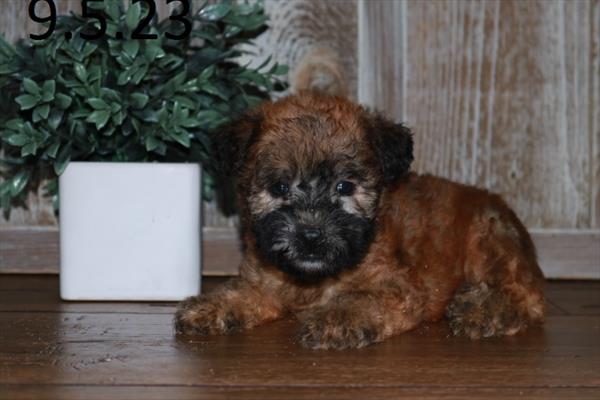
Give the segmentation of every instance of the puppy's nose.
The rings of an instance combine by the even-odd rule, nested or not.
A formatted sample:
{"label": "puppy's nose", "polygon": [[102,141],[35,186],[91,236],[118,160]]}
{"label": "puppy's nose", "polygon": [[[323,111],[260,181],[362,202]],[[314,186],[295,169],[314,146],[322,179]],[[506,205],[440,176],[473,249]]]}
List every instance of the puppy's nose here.
{"label": "puppy's nose", "polygon": [[322,235],[322,231],[320,229],[312,227],[304,227],[301,232],[302,236],[308,240],[313,241],[317,239]]}

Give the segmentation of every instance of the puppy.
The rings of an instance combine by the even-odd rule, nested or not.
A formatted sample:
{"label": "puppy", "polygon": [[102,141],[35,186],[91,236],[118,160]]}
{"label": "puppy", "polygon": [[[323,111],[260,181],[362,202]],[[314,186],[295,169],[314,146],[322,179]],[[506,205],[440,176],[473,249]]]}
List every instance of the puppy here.
{"label": "puppy", "polygon": [[543,279],[531,238],[515,214],[497,195],[428,175],[409,173],[413,144],[411,133],[405,126],[388,121],[343,98],[305,93],[262,105],[217,137],[217,152],[230,176],[236,179],[244,254],[239,276],[206,295],[186,299],[179,306],[175,319],[176,332],[186,334],[216,335],[251,328],[293,312],[301,322],[299,341],[306,347],[316,349],[360,348],[414,328],[424,321],[437,321],[447,315],[452,333],[473,338],[512,335],[544,319]]}

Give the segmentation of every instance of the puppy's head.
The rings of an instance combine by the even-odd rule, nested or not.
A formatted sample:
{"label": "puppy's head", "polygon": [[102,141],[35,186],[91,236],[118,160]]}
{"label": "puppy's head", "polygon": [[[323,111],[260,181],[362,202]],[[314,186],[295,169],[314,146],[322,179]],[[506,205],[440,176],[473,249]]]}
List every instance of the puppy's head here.
{"label": "puppy's head", "polygon": [[396,182],[408,171],[412,158],[412,141],[410,131],[404,126],[390,122],[342,98],[306,93],[266,104],[248,114],[235,124],[218,134],[216,151],[226,172],[237,180],[242,225],[250,233],[254,247],[261,256],[282,270],[302,279],[311,279],[334,275],[342,270],[357,265],[366,253],[374,235],[374,222],[381,192]]}

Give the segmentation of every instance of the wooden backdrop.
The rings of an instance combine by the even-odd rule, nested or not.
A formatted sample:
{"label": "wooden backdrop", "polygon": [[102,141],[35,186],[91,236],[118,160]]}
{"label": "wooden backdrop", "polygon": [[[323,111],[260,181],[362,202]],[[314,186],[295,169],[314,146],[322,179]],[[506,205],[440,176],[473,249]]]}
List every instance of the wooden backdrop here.
{"label": "wooden backdrop", "polygon": [[[256,62],[273,53],[276,60],[290,65],[291,91],[313,87],[346,95],[410,125],[416,133],[415,169],[500,192],[530,228],[540,251],[541,264],[548,276],[600,277],[600,0],[543,0],[461,1],[441,0],[388,1],[366,0],[265,0],[271,29],[258,40]],[[0,221],[0,271],[57,271],[56,222],[46,201],[32,195],[30,211],[14,213],[10,221]],[[205,272],[220,274],[235,273],[237,262],[230,257],[237,252],[235,220],[222,217],[209,203],[205,207]],[[34,31],[36,25],[27,18],[27,1],[0,1],[0,31],[12,41]],[[78,10],[78,0],[56,0],[60,11]],[[168,9],[158,1],[163,16]]]}

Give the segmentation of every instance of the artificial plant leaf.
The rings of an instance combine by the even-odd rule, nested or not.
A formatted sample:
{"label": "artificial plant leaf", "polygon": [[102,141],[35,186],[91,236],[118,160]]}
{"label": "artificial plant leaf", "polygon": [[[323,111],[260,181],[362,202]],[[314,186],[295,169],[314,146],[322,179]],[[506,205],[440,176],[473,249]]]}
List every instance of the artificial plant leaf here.
{"label": "artificial plant leaf", "polygon": [[0,183],[0,196],[3,196],[9,194],[12,184],[12,180],[6,180],[1,182]]}
{"label": "artificial plant leaf", "polygon": [[122,110],[122,108],[121,104],[117,103],[111,103],[110,106],[111,113],[116,113]]}
{"label": "artificial plant leaf", "polygon": [[108,1],[106,5],[105,10],[106,14],[112,19],[112,21],[118,22],[120,14],[119,6],[119,2],[112,1]]}
{"label": "artificial plant leaf", "polygon": [[108,121],[110,116],[110,112],[106,110],[97,110],[93,112],[86,118],[86,122],[94,123],[95,124],[97,129],[99,130],[103,128],[106,124]]}
{"label": "artificial plant leaf", "polygon": [[[83,46],[82,55],[84,59],[90,56],[98,47],[99,46],[94,43],[88,42],[86,42],[84,48]],[[108,29],[107,32],[108,34]]]}
{"label": "artificial plant leaf", "polygon": [[230,38],[235,36],[241,32],[242,32],[242,28],[238,26],[232,25],[228,25],[224,32],[224,37],[226,38]]}
{"label": "artificial plant leaf", "polygon": [[88,85],[92,85],[97,83],[97,82],[101,80],[102,76],[102,70],[100,66],[98,65],[93,65],[91,66],[90,66],[87,72],[88,72]]}
{"label": "artificial plant leaf", "polygon": [[55,102],[58,107],[62,109],[66,109],[71,105],[72,99],[71,97],[62,93],[57,93],[55,97]]}
{"label": "artificial plant leaf", "polygon": [[138,111],[136,111],[134,115],[142,120],[142,121],[151,123],[155,123],[159,121],[158,116],[155,110],[149,108]]}
{"label": "artificial plant leaf", "polygon": [[49,114],[50,108],[51,107],[47,104],[43,104],[36,107],[35,108],[33,112],[32,117],[33,122],[38,122],[47,118]]}
{"label": "artificial plant leaf", "polygon": [[163,143],[161,140],[154,136],[147,136],[145,142],[145,146],[147,151],[153,151],[160,147]]}
{"label": "artificial plant leaf", "polygon": [[24,122],[22,119],[18,118],[14,118],[6,122],[4,125],[6,128],[15,131],[20,131],[24,126]]}
{"label": "artificial plant leaf", "polygon": [[135,40],[130,40],[124,43],[123,45],[123,49],[128,55],[131,59],[133,59],[137,56],[139,49],[140,45],[140,41],[133,39]]}
{"label": "artificial plant leaf", "polygon": [[86,108],[82,108],[75,111],[71,112],[69,116],[72,118],[70,119],[80,119],[89,116],[89,110],[85,109]]}
{"label": "artificial plant leaf", "polygon": [[141,123],[135,118],[131,118],[130,121],[132,126],[136,133],[140,133],[141,129]]}
{"label": "artificial plant leaf", "polygon": [[192,118],[186,118],[181,121],[180,125],[186,128],[194,128],[198,127],[202,125],[200,121],[198,119]]}
{"label": "artificial plant leaf", "polygon": [[[103,131],[103,135],[106,136],[112,136],[115,130],[115,128],[113,127],[109,127],[109,128]],[[126,159],[121,160],[124,161],[126,161]]]}
{"label": "artificial plant leaf", "polygon": [[140,66],[138,70],[133,74],[131,78],[131,82],[135,85],[139,84],[146,74],[148,69],[148,64],[143,64],[145,65]]}
{"label": "artificial plant leaf", "polygon": [[125,18],[126,26],[131,30],[135,29],[138,24],[140,20],[141,10],[141,5],[139,1],[138,3],[132,4],[127,9]]}
{"label": "artificial plant leaf", "polygon": [[26,92],[37,97],[41,94],[41,90],[37,83],[31,79],[27,78],[23,78],[23,86]]}
{"label": "artificial plant leaf", "polygon": [[44,104],[37,107],[36,108],[43,119],[49,118],[48,117],[50,111],[50,107],[48,104]]}
{"label": "artificial plant leaf", "polygon": [[209,124],[211,121],[222,118],[221,114],[213,110],[209,109],[205,110],[201,110],[196,114],[196,118],[203,124]]}
{"label": "artificial plant leaf", "polygon": [[6,58],[7,59],[8,59],[16,54],[16,51],[13,45],[7,41],[4,37],[4,35],[0,35],[0,54]]}
{"label": "artificial plant leaf", "polygon": [[203,8],[198,14],[199,17],[210,21],[217,21],[221,19],[227,15],[231,9],[231,4],[226,2],[214,4]]}
{"label": "artificial plant leaf", "polygon": [[53,144],[46,150],[46,153],[49,157],[54,158],[56,157],[58,150],[60,146],[60,142],[57,142]]}
{"label": "artificial plant leaf", "polygon": [[77,63],[75,64],[74,65],[74,71],[76,76],[81,82],[85,83],[87,80],[87,73],[86,69],[82,64],[78,63]]}
{"label": "artificial plant leaf", "polygon": [[211,65],[211,66],[206,67],[200,74],[198,77],[198,80],[203,82],[208,80],[209,78],[213,76],[216,70],[216,66],[215,65]]}
{"label": "artificial plant leaf", "polygon": [[160,47],[160,43],[156,40],[149,40],[145,43],[144,50],[144,56],[147,62],[151,62],[156,59],[161,58],[165,56],[164,50]]}
{"label": "artificial plant leaf", "polygon": [[289,68],[287,65],[275,64],[271,69],[269,72],[270,74],[275,75],[284,75],[288,73],[289,69]]}
{"label": "artificial plant leaf", "polygon": [[108,100],[119,101],[120,101],[121,97],[121,93],[109,88],[103,87],[100,90],[101,97]]}
{"label": "artificial plant leaf", "polygon": [[24,189],[28,181],[30,176],[30,172],[26,170],[18,172],[11,180],[10,191],[11,196],[15,197]]}
{"label": "artificial plant leaf", "polygon": [[183,106],[192,109],[196,108],[197,104],[193,99],[179,95],[173,97],[173,100],[178,102]]}
{"label": "artificial plant leaf", "polygon": [[258,29],[265,24],[268,18],[265,14],[256,14],[255,15],[243,16],[226,16],[225,21],[239,26],[248,31],[253,31]]}
{"label": "artificial plant leaf", "polygon": [[62,110],[58,109],[53,109],[50,113],[50,114],[47,120],[49,126],[52,130],[56,130],[60,124],[62,120],[64,113]]}
{"label": "artificial plant leaf", "polygon": [[85,101],[95,110],[105,110],[110,108],[108,104],[103,100],[100,98],[90,98]]}
{"label": "artificial plant leaf", "polygon": [[117,112],[112,116],[112,120],[114,124],[115,125],[120,126],[123,122],[126,116],[124,112]]}
{"label": "artificial plant leaf", "polygon": [[21,133],[15,133],[17,134],[10,135],[6,140],[10,145],[15,146],[22,146],[29,142],[30,139],[29,139],[28,135]]}
{"label": "artificial plant leaf", "polygon": [[31,142],[25,145],[26,146],[21,147],[21,157],[25,157],[29,155],[35,155],[37,151],[37,146],[35,143]]}
{"label": "artificial plant leaf", "polygon": [[117,84],[120,86],[127,84],[130,80],[134,72],[136,72],[133,68],[129,68],[124,70],[119,74],[117,81]]}
{"label": "artificial plant leaf", "polygon": [[46,81],[45,81],[42,87],[42,102],[46,102],[50,101],[54,99],[55,91],[56,83],[55,85],[55,80],[48,80]]}
{"label": "artificial plant leaf", "polygon": [[183,118],[187,117],[187,113],[185,113],[185,108],[182,108],[179,102],[175,101],[173,104],[172,112],[171,116],[174,124],[179,125],[183,119]]}
{"label": "artificial plant leaf", "polygon": [[70,145],[64,145],[60,150],[53,164],[53,169],[56,175],[59,176],[63,173],[70,160]]}
{"label": "artificial plant leaf", "polygon": [[19,96],[14,100],[20,105],[20,110],[27,110],[32,108],[36,106],[41,99],[41,97],[28,94],[24,94]]}
{"label": "artificial plant leaf", "polygon": [[142,93],[136,92],[138,93],[132,93],[130,97],[130,103],[133,108],[138,109],[145,107],[148,102],[149,98],[149,96],[143,93]]}
{"label": "artificial plant leaf", "polygon": [[224,100],[228,100],[228,97],[220,90],[216,86],[209,82],[204,82],[200,87],[201,91],[203,91],[210,94],[218,97]]}
{"label": "artificial plant leaf", "polygon": [[178,129],[180,130],[175,130],[171,132],[170,137],[185,147],[188,148],[190,147],[190,136],[188,132],[182,129]]}
{"label": "artificial plant leaf", "polygon": [[252,14],[255,10],[257,11],[260,9],[257,9],[255,4],[239,3],[240,4],[236,4],[235,9],[236,13],[243,16]]}

